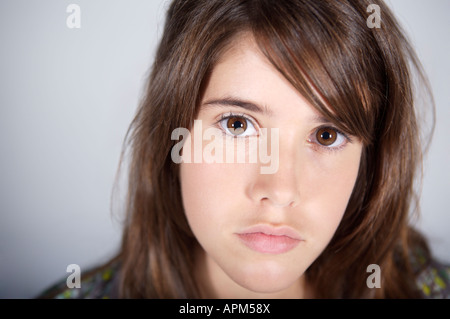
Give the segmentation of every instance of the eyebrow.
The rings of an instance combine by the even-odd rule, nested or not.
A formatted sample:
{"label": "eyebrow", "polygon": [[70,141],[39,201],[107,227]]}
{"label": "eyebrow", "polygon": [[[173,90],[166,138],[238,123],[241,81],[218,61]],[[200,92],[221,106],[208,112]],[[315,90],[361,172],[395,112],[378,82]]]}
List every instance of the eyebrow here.
{"label": "eyebrow", "polygon": [[[262,106],[256,103],[248,101],[233,97],[227,97],[223,98],[217,99],[212,99],[207,101],[202,104],[202,106],[215,106],[224,107],[229,106],[240,107],[253,112],[263,114],[270,116],[273,116],[273,113],[266,105]],[[310,117],[311,122],[322,124],[332,124],[332,122],[325,117],[319,114],[316,114]]]}
{"label": "eyebrow", "polygon": [[262,106],[255,103],[237,98],[231,97],[224,97],[226,98],[208,100],[201,105],[204,106],[224,106],[222,107],[231,106],[240,107],[253,112],[263,114],[270,116],[274,114],[272,112],[266,105]]}
{"label": "eyebrow", "polygon": [[316,114],[311,117],[311,122],[317,123],[328,124],[333,124],[333,122],[332,122],[325,117],[321,115]]}

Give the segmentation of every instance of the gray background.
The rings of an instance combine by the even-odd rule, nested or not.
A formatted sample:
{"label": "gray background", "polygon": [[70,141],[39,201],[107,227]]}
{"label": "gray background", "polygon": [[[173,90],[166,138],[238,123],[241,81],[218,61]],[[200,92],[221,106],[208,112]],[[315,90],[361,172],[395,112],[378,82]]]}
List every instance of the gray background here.
{"label": "gray background", "polygon": [[[135,0],[131,1],[91,0],[66,1],[60,0],[1,0],[0,6],[0,298],[31,298],[52,283],[67,276],[66,266],[73,263],[80,265],[82,270],[108,259],[119,246],[121,233],[120,216],[111,212],[111,193],[124,136],[143,91],[144,81],[162,31],[168,1]],[[435,255],[443,261],[450,262],[450,218],[447,201],[450,194],[450,144],[447,137],[450,124],[449,54],[450,50],[450,0],[393,0],[389,3],[406,28],[430,78],[437,104],[437,119],[435,136],[425,163],[422,199],[422,215],[417,224],[430,240]],[[66,8],[71,2],[81,6],[81,29],[69,29],[66,25]]]}

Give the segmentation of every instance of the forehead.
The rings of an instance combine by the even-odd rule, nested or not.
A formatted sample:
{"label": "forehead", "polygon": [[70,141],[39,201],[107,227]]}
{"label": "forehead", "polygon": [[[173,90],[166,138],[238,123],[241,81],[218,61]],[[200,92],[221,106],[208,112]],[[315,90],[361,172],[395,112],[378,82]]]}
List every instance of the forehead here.
{"label": "forehead", "polygon": [[261,51],[252,36],[248,34],[244,34],[234,39],[223,52],[213,69],[204,93],[202,105],[211,101],[225,101],[223,104],[231,105],[230,101],[235,101],[248,102],[256,105],[267,114],[280,117],[284,114],[286,118],[295,118],[298,116],[304,116],[306,112],[309,117],[317,119],[321,116],[309,103],[291,84],[270,62]]}

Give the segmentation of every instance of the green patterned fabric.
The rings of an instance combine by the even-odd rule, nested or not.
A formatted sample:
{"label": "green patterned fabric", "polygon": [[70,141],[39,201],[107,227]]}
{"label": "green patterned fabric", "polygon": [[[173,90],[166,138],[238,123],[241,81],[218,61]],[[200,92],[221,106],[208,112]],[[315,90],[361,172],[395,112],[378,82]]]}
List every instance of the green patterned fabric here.
{"label": "green patterned fabric", "polygon": [[417,285],[423,294],[425,298],[441,298],[450,299],[450,266],[446,266],[439,264],[435,262],[431,262],[424,271],[420,273],[417,279]]}

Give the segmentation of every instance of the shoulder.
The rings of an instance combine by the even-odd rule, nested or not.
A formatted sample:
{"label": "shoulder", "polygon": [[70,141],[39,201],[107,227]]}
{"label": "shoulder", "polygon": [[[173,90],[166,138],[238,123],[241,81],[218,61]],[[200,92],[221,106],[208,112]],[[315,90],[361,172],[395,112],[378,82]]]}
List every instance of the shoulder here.
{"label": "shoulder", "polygon": [[60,282],[43,292],[38,298],[69,299],[101,299],[118,298],[118,287],[120,264],[118,263],[112,263],[92,270],[81,277],[80,288],[68,288],[65,280]]}
{"label": "shoulder", "polygon": [[442,263],[434,259],[426,259],[422,258],[417,261],[422,265],[422,269],[418,275],[416,279],[416,285],[420,290],[424,298],[431,298],[436,299],[441,298],[450,299],[450,265]]}

